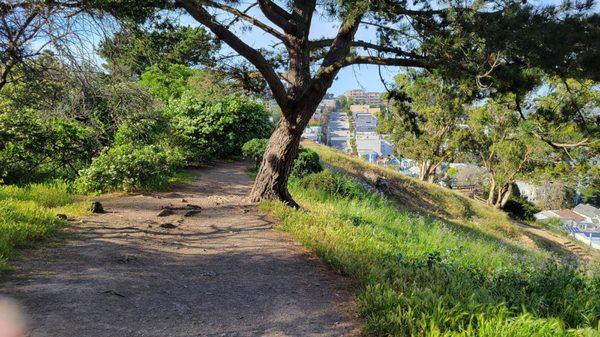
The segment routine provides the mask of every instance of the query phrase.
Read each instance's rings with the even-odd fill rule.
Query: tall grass
[[[295,210],[275,202],[261,203],[261,208],[280,220],[280,228],[291,233],[307,246],[315,250],[325,261],[336,269],[357,279],[363,284],[358,297],[366,333],[379,336],[600,336],[599,324],[600,312],[600,275],[585,275],[573,265],[556,261],[543,252],[526,248],[483,231],[467,230],[453,223],[420,216],[398,209],[395,203],[383,196],[373,194],[358,184],[340,175],[325,171],[290,183],[290,192],[305,210]]]
[[[59,228],[66,225],[66,221],[59,219],[56,214],[64,214],[69,216],[83,215],[86,211],[85,203],[75,195],[71,193],[68,184],[59,182],[49,184],[34,184],[24,187],[9,185],[0,185],[0,269],[5,269],[7,260],[15,255],[17,249],[31,246],[54,233]]]

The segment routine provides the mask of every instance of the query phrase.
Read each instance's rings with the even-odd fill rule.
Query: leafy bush
[[[127,191],[141,190],[160,187],[167,183],[169,179],[183,163],[183,158],[177,150],[167,150],[155,145],[138,146],[133,144],[125,144],[116,146],[102,152],[98,157],[94,158],[90,167],[81,171],[77,184],[82,191],[90,192]]]
[[[311,150],[307,149],[300,149],[298,156],[295,160],[291,171],[291,175],[297,177],[303,177],[313,173],[317,173],[323,170],[322,166],[320,162],[319,157],[317,153]]]
[[[144,145],[148,145],[157,144],[165,141],[169,127],[168,120],[161,115],[157,115],[153,116],[147,116],[137,119],[128,120],[122,123],[115,134],[114,141],[115,145],[133,144]]]
[[[7,183],[21,183],[45,180],[55,178],[74,178],[79,170],[88,165],[98,146],[94,131],[74,121],[59,119],[42,120],[32,111],[27,110],[15,112],[0,112],[0,181]]]
[[[150,67],[141,75],[140,84],[145,87],[162,101],[167,102],[171,99],[176,99],[182,96],[183,93],[189,89],[188,80],[193,76],[199,72],[199,71],[184,65],[178,64],[169,64],[165,66],[154,65]]]
[[[260,165],[269,140],[267,139],[259,139],[255,138],[250,140],[243,145],[242,149],[242,153],[245,158],[253,160],[255,164],[255,168],[258,168]]]
[[[200,162],[209,161],[218,158],[224,158],[241,154],[243,144],[254,138],[265,138],[269,136],[272,130],[272,124],[268,118],[268,113],[263,105],[255,101],[240,96],[232,95],[217,98],[213,100],[201,100],[189,92],[180,99],[172,101],[166,111],[166,115],[171,118],[171,124],[173,131],[173,137],[175,145],[182,148],[187,159],[193,162]]]
[[[510,213],[513,217],[524,220],[534,220],[534,214],[540,211],[537,207],[528,201],[523,197],[516,195],[512,195],[509,199],[503,208],[506,212]]]
[[[328,195],[345,198],[358,198],[365,193],[365,190],[358,184],[349,180],[343,176],[337,173],[334,173],[328,170],[324,170],[320,172],[308,175],[300,180],[300,185],[304,188],[316,190]]]

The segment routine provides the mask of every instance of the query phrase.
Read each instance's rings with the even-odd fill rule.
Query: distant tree
[[[553,150],[550,162],[545,166],[537,169],[534,177],[536,181],[552,181],[564,185],[564,191],[581,190],[583,200],[593,199],[594,191],[594,173],[598,171],[597,161],[600,154],[600,90],[598,83],[586,80],[567,79],[556,77],[546,77],[543,82],[543,95],[535,94],[530,94],[528,98],[517,97],[517,106],[521,120],[529,125],[528,131],[533,136],[548,144]]]
[[[7,0],[0,3],[0,90],[15,79],[15,70],[20,67],[22,68],[25,63],[41,55],[47,46],[53,42],[58,43],[61,35],[60,30],[61,25],[58,19],[63,9],[59,7],[48,7],[41,3],[32,2],[27,6],[20,6],[21,1]],[[51,22],[55,27],[52,31],[49,27]]]
[[[487,203],[497,208],[503,207],[509,199],[513,191],[513,186],[518,178],[533,172],[538,165],[543,165],[551,152],[551,147],[541,140],[531,135],[528,131],[528,125],[521,120],[517,111],[513,94],[508,94],[489,100],[482,106],[471,112],[468,121],[469,135],[463,141],[465,148],[469,149],[479,158],[479,162],[486,168],[489,182],[489,190]]]
[[[214,64],[214,55],[221,45],[202,27],[177,26],[170,20],[149,20],[149,24],[143,25],[130,21],[125,21],[118,32],[101,42],[98,51],[99,55],[107,60],[109,68],[127,67],[132,74],[139,76],[150,66],[161,67],[167,67],[172,64],[189,66],[208,65]]]
[[[535,205],[542,209],[557,209],[570,208],[574,206],[573,204],[575,200],[574,190],[562,181],[543,181],[538,188],[538,197],[535,201]]]
[[[463,106],[468,102],[470,95],[469,90],[455,83],[443,80],[439,77],[432,74],[421,73],[410,75],[401,74],[396,76],[396,86],[394,90],[391,110],[380,114],[381,123],[378,130],[389,135],[397,154],[416,160],[420,170],[419,179],[423,181],[434,182],[436,171],[444,161],[452,161],[460,146],[461,136],[460,124],[465,111]]]
[[[350,114],[350,108],[354,103],[353,99],[351,98],[347,98],[345,101],[344,106],[343,104],[342,109],[346,114]]]
[[[583,188],[581,190],[582,198],[582,202],[591,204],[597,207],[600,207],[600,165],[596,164],[589,169],[587,176],[587,180]]]
[[[342,111],[345,106],[348,99],[346,96],[342,95],[338,97],[336,101],[336,110],[341,111]]]

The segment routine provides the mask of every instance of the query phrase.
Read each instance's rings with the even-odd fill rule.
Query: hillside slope
[[[318,152],[329,169],[300,178],[292,177],[289,183],[290,193],[303,209],[293,209],[279,202],[263,202],[260,208],[279,222],[278,229],[291,233],[295,238],[314,251],[331,267],[357,281],[359,312],[365,323],[366,335],[382,336],[491,337],[502,336],[521,337],[544,336],[600,336],[600,273],[592,266],[580,268],[569,259],[554,259],[552,253],[526,235],[526,231],[510,221],[505,214],[443,188],[404,177],[396,172],[375,166],[315,144],[303,144]]]
[[[458,192],[433,184],[420,181],[402,174],[392,169],[374,165],[359,159],[313,142],[305,141],[302,145],[317,152],[325,164],[335,171],[339,171],[351,176],[369,186],[384,185],[377,189],[383,191],[394,200],[401,209],[429,217],[436,218],[455,225],[473,234],[478,233],[495,238],[508,244],[515,244],[531,250],[538,251],[547,245],[531,238],[522,228],[512,222],[506,213],[499,211],[476,200],[470,199]]]

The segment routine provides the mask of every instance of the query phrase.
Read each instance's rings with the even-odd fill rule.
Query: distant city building
[[[585,221],[589,223],[593,224],[597,226],[600,226],[600,209],[588,204],[583,204],[583,203],[578,205],[572,210],[576,213],[583,217],[584,217]]]
[[[369,105],[364,105],[352,104],[349,109],[351,113],[363,112],[367,113],[369,109]]]
[[[334,110],[336,106],[336,100],[332,98],[330,99],[323,99],[321,103],[323,106],[331,110]]]
[[[359,103],[373,105],[377,105],[381,104],[381,93],[377,92],[368,92],[362,89],[355,89],[346,91],[344,95],[355,103]]]
[[[302,138],[312,140],[316,142],[320,142],[321,127],[319,126],[309,126],[307,127],[306,127],[302,135]]]
[[[378,106],[377,108],[370,108],[366,111],[369,113],[375,115],[379,114],[381,110]]]
[[[381,156],[381,139],[379,135],[373,132],[363,132],[361,133],[357,133],[355,137],[356,141],[356,145],[357,151],[359,156],[363,157],[365,155],[371,155],[374,153]]]
[[[550,210],[546,210],[536,213],[534,216],[537,221],[542,221],[554,218],[559,219],[563,224],[565,229],[576,239],[590,245],[592,248],[600,249],[600,209],[588,204],[578,204],[574,209]]]
[[[355,127],[355,131],[358,135],[360,133],[371,132],[375,132],[378,125],[378,121],[376,117],[372,114],[363,112],[357,112],[353,114]]]

